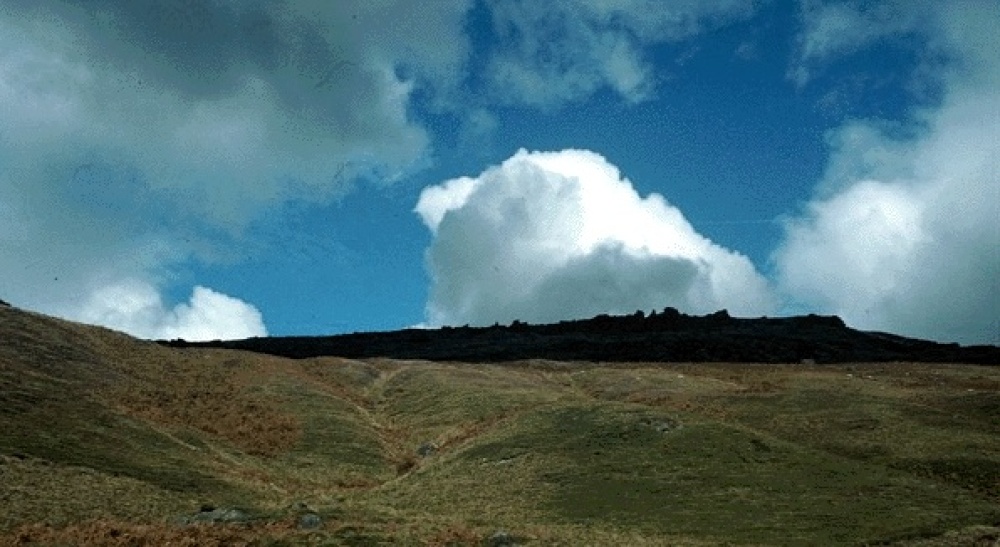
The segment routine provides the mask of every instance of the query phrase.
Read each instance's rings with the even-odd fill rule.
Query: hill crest
[[[963,346],[904,337],[886,333],[861,331],[849,328],[840,317],[813,315],[773,318],[735,318],[725,310],[702,316],[687,315],[669,307],[660,312],[645,313],[641,311],[625,316],[598,315],[593,318],[538,325],[515,321],[508,325],[450,327],[320,336],[287,336],[193,343],[182,340],[160,342],[173,347],[208,347],[237,349],[295,358],[330,356],[353,358],[377,357],[444,361],[487,362],[540,359],[604,362],[665,362],[826,363],[916,361],[1000,365],[1000,349],[996,346]]]

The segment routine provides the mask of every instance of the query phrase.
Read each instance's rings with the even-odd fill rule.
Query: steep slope
[[[361,392],[380,372],[370,365],[325,359],[302,364],[266,356],[209,350],[181,352],[99,328],[84,326],[7,308],[0,308],[0,452],[17,471],[4,474],[27,481],[22,487],[6,480],[0,527],[35,520],[61,523],[74,518],[103,516],[160,520],[194,510],[203,505],[237,505],[262,510],[287,502],[286,497],[307,495],[316,488],[327,492],[331,485],[373,484],[395,474],[395,464],[366,410],[358,404]],[[140,499],[122,500],[117,494],[124,482],[139,489]],[[58,468],[61,480],[40,488],[31,482]],[[82,507],[76,515],[63,515],[62,503]]]

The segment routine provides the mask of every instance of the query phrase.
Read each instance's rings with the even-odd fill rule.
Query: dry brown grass
[[[163,523],[147,524],[100,519],[75,524],[59,528],[36,524],[21,526],[5,539],[0,538],[0,545],[18,546],[27,545],[62,545],[73,546],[80,545],[118,547],[150,546],[231,547],[258,545],[268,542],[289,541],[298,544],[309,544],[311,539],[318,538],[320,534],[313,532],[304,532],[297,529],[294,520],[243,524],[215,525],[204,524],[188,525]]]
[[[231,443],[236,447],[253,455],[272,456],[290,449],[302,436],[302,427],[298,418],[267,400],[266,394],[254,391],[250,378],[254,375],[267,374],[265,366],[241,367],[231,371],[231,356],[209,351],[190,359],[177,360],[156,370],[163,372],[160,377],[145,378],[143,383],[121,384],[106,390],[103,394],[109,404],[115,404],[127,415],[152,422],[168,428],[190,428]]]
[[[85,467],[60,465],[52,462],[26,457],[0,456],[0,530],[7,529],[18,523],[44,521],[52,525],[65,525],[81,519],[93,519],[113,515],[118,518],[142,520],[157,519],[163,515],[183,512],[196,502],[176,494],[132,478],[110,476]]]

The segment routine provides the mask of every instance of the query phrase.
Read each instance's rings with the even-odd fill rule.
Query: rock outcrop
[[[670,307],[661,312],[637,313],[625,316],[598,315],[594,318],[539,325],[515,321],[509,326],[473,327],[445,327],[434,330],[411,329],[389,332],[309,337],[276,337],[194,343],[178,340],[162,343],[176,347],[218,347],[246,350],[295,358],[334,356],[350,358],[386,358],[468,362],[497,362],[530,359],[606,362],[738,362],[757,363],[918,362],[943,362],[1000,365],[1000,349],[996,346],[959,346],[903,337],[885,333],[860,331],[849,328],[839,317],[812,315],[778,318],[733,318],[724,310],[704,316],[690,316]]]

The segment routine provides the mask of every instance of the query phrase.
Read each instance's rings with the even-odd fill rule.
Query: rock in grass
[[[237,508],[215,508],[210,505],[203,505],[198,513],[185,518],[181,521],[186,524],[209,523],[244,523],[250,520],[249,514]]]
[[[667,433],[681,427],[679,423],[668,419],[662,419],[658,420],[650,418],[643,418],[640,422],[643,426],[651,428],[660,433]]]
[[[417,454],[421,457],[427,457],[433,455],[439,448],[436,442],[429,441],[420,445],[417,449]]]
[[[322,525],[322,519],[318,514],[310,512],[300,516],[298,520],[298,528],[305,530],[314,530],[320,528]]]
[[[490,547],[515,547],[519,545],[516,538],[508,532],[502,529],[495,532],[486,540],[485,544]]]

